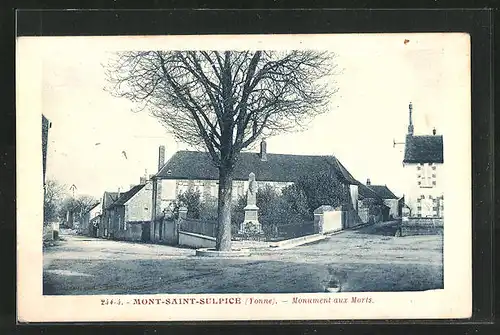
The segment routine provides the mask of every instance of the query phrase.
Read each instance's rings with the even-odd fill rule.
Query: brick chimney
[[[366,185],[371,185],[371,181],[370,178],[367,178]]]
[[[433,135],[436,135],[436,129],[434,126],[433,131]]]
[[[159,146],[158,166],[158,171],[162,168],[165,163],[165,147],[166,146],[163,145]]]
[[[145,185],[146,183],[146,176],[142,177],[140,177],[140,185]]]
[[[260,144],[260,157],[261,161],[267,161],[267,144],[265,140],[266,139],[263,139]]]

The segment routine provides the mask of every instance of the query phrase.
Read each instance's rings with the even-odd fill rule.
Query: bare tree
[[[80,195],[75,198],[68,196],[64,200],[61,205],[59,214],[61,218],[65,218],[69,212],[70,218],[70,224],[81,219],[81,217],[93,207],[98,201],[97,199],[91,196],[87,195]]]
[[[107,89],[115,96],[127,98],[137,104],[137,111],[146,110],[155,117],[179,140],[197,148],[201,148],[208,152],[219,173],[217,250],[229,250],[231,238],[231,200],[233,171],[240,152],[262,137],[272,136],[282,132],[301,130],[315,116],[327,111],[330,96],[336,92],[336,88],[329,87],[332,82],[329,78],[335,66],[333,62],[334,55],[327,52],[305,50],[284,52],[278,51],[145,51],[120,52],[106,67],[107,78],[110,85]]]
[[[65,190],[66,186],[62,184],[55,180],[47,180],[44,187],[45,188],[44,197],[44,224],[49,223],[57,219],[57,213],[60,208],[62,204],[63,199],[66,194]]]

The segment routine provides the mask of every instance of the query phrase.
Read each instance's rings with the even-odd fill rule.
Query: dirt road
[[[286,250],[268,250],[256,252],[249,257],[234,259],[211,259],[194,257],[194,250],[158,245],[112,241],[74,236],[64,236],[59,245],[48,249],[44,254],[44,294],[55,295],[107,294],[190,293],[270,293],[321,292],[333,277],[341,281],[342,291],[399,291],[437,289],[443,287],[442,260],[442,236],[396,237],[391,236],[393,225],[384,223],[334,235],[323,241]]]

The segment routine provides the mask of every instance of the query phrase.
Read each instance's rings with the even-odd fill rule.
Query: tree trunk
[[[216,243],[216,250],[221,251],[227,251],[231,249],[231,214],[232,192],[232,169],[221,167],[219,170],[219,179],[218,202],[218,229]]]

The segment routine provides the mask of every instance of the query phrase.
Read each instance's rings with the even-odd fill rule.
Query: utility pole
[[[68,213],[67,215],[68,219],[67,221],[69,224],[70,228],[73,228],[74,214],[74,208],[75,196],[75,192],[77,188],[75,184],[72,184],[70,188],[70,191],[72,191],[72,203],[70,209],[68,209]],[[71,213],[70,215],[70,211],[71,209]]]

